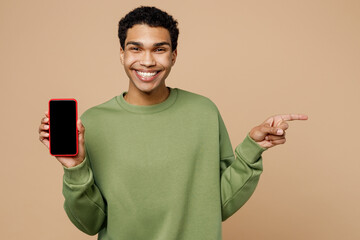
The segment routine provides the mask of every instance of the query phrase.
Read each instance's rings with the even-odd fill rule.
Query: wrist
[[[89,160],[85,159],[81,163],[73,167],[68,168],[64,166],[64,180],[67,184],[74,185],[81,185],[87,183],[91,177],[92,173],[89,166],[88,161]]]
[[[61,162],[61,164],[62,164],[64,168],[73,168],[81,164],[84,160],[84,159],[80,160],[70,160],[65,162]]]

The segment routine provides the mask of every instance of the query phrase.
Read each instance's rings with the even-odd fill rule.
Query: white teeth
[[[150,77],[156,75],[157,72],[144,72],[136,71],[140,76],[145,77]]]

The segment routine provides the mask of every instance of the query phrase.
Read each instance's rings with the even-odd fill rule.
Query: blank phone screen
[[[76,126],[77,116],[77,105],[76,100],[50,100],[49,102],[50,128],[49,132],[50,148],[50,153],[53,155],[71,155],[73,156],[77,154],[77,130]]]

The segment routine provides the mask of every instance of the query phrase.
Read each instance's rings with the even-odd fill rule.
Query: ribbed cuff
[[[262,147],[253,140],[248,134],[242,143],[237,146],[235,151],[237,151],[244,157],[247,162],[251,163],[255,163],[259,159],[261,155],[267,148],[264,148]]]
[[[90,177],[91,177],[91,170],[89,166],[86,156],[82,163],[74,167],[68,168],[64,166],[64,180],[69,184],[76,185],[80,185],[84,184],[88,182]]]

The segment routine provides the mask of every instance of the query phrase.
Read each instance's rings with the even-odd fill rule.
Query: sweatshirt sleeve
[[[89,165],[89,157],[87,154],[83,162],[75,167],[69,168],[64,167],[63,184],[63,194],[65,198],[64,208],[71,222],[79,229],[85,233],[91,235],[95,235],[101,230],[106,218],[105,202],[100,191],[94,182],[93,173]]]
[[[246,203],[253,193],[258,183],[260,175],[262,172],[262,159],[261,155],[266,149],[257,144],[248,134],[243,142],[235,147],[235,156],[234,154],[227,130],[220,114],[218,114],[219,118],[220,144],[220,172],[222,212],[222,221],[224,221],[234,214],[239,209]]]

